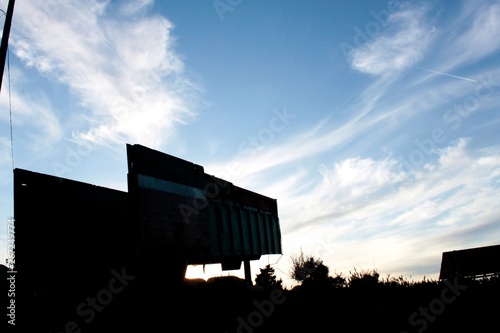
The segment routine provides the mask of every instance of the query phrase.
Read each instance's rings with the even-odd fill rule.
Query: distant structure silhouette
[[[500,245],[494,245],[481,247],[444,252],[443,251],[439,280],[450,279],[454,279],[455,277],[468,278],[477,278],[495,275],[500,275]]]

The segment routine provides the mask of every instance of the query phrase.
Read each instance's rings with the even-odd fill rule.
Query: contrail
[[[442,75],[456,78],[468,81],[474,82],[478,82],[479,81],[475,80],[472,79],[459,76],[446,73],[432,70],[423,68],[415,67],[415,68],[426,71],[433,73]]]

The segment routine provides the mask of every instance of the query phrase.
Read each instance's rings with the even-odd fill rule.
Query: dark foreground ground
[[[498,280],[493,278],[485,282],[455,280],[446,282],[436,281],[411,284],[385,283],[376,283],[337,287],[330,285],[313,284],[297,287],[292,290],[266,289],[249,285],[237,278],[219,278],[206,282],[202,280],[188,280],[183,285],[165,284],[161,280],[136,278],[127,280],[122,277],[122,281],[105,282],[102,289],[89,288],[82,293],[89,296],[76,299],[63,295],[52,298],[45,296],[30,300],[33,311],[27,316],[23,314],[22,304],[18,304],[16,322],[19,330],[24,323],[23,332],[69,332],[74,333],[97,332],[255,332],[420,332],[500,332],[500,290]]]

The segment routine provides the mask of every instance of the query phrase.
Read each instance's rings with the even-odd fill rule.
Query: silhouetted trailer
[[[444,252],[443,252],[439,279],[452,279],[456,277],[470,277],[474,278],[497,274],[500,274],[500,245],[489,246]]]
[[[183,276],[188,264],[204,264],[221,263],[223,270],[239,269],[244,261],[247,277],[249,281],[249,260],[255,260],[266,254],[282,254],[281,237],[276,200],[234,185],[222,179],[206,174],[202,166],[138,145],[127,145],[129,193],[20,169],[14,169],[14,213],[20,264],[30,277],[50,262],[85,277],[79,269],[85,265],[109,271],[110,265],[133,261],[146,269],[165,271],[166,275]]]
[[[140,225],[140,257],[144,260],[158,261],[162,258],[181,261],[187,264],[200,264],[221,263],[223,270],[239,269],[244,261],[248,280],[249,278],[249,260],[255,260],[266,254],[282,254],[281,237],[276,200],[236,186],[229,182],[205,173],[202,166],[138,145],[127,145],[129,193],[134,204],[135,215]]]
[[[126,192],[20,169],[14,169],[14,203],[16,259],[16,267],[21,274],[28,273],[39,278],[40,272],[52,266],[56,270],[61,267],[72,267],[83,270],[77,274],[87,280],[92,273],[86,267],[100,268],[110,270],[113,264],[123,264],[134,252],[131,246],[133,238],[132,226],[129,216],[129,198]],[[82,276],[85,272],[89,276]],[[66,270],[64,273],[72,274]]]
[[[276,200],[236,186],[229,182],[205,173],[202,166],[138,145],[127,145],[128,165],[128,193],[63,178],[20,169],[14,169],[14,214],[17,281],[19,288],[19,303],[25,307],[19,314],[19,319],[29,322],[40,322],[42,329],[59,331],[77,311],[77,323],[81,323],[86,308],[77,308],[97,290],[103,298],[106,292],[105,285],[117,290],[111,282],[119,276],[138,276],[135,285],[142,293],[155,292],[160,285],[169,286],[183,279],[188,264],[204,264],[221,263],[223,270],[239,269],[244,261],[246,278],[251,282],[249,262],[267,254],[282,254],[281,237]]]
[[[129,198],[127,193],[107,188],[21,169],[14,169],[14,201],[15,235],[16,305],[18,322],[27,326],[34,325],[37,331],[56,332],[63,331],[65,323],[80,318],[74,309],[88,297],[94,295],[106,285],[113,276],[111,272],[126,267],[131,271],[130,261],[134,254],[134,235],[132,222],[129,218]]]

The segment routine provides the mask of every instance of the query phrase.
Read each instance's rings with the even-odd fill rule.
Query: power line
[[[14,160],[14,151],[13,134],[12,113],[11,92],[11,86],[10,65],[10,53],[8,48],[7,50],[7,54],[8,84],[8,88],[9,106],[10,126],[10,131],[11,149],[12,167],[13,171],[15,167]]]

